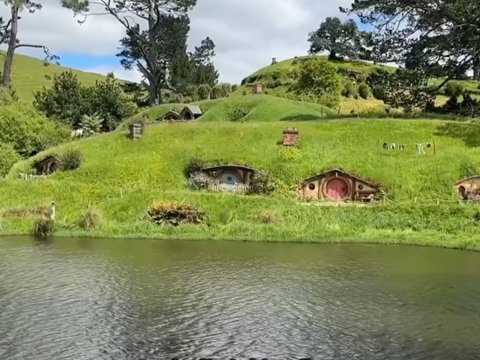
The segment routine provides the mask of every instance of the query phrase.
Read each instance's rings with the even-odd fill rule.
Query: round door
[[[221,175],[221,186],[226,190],[233,190],[240,182],[238,175],[232,172],[226,172]]]
[[[325,188],[325,193],[326,197],[330,200],[337,201],[341,201],[347,197],[348,193],[348,187],[347,183],[343,180],[338,178],[335,178],[328,181]]]

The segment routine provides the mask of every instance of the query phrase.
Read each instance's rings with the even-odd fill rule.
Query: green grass
[[[317,104],[295,101],[267,95],[248,95],[244,96],[236,94],[224,99],[200,101],[193,103],[200,106],[204,114],[200,119],[203,122],[212,122],[229,121],[227,114],[232,106],[238,106],[246,110],[249,113],[241,120],[251,122],[289,121],[298,120],[316,120],[335,115],[334,111],[326,107]],[[165,104],[154,108],[148,109],[128,120],[126,123],[134,122],[141,118],[146,118],[151,121],[155,121],[161,119],[169,110],[181,111],[185,105],[183,104]]]
[[[69,70],[76,74],[79,80],[85,86],[94,85],[96,81],[106,79],[103,75],[85,72],[55,65],[50,65],[46,66],[42,60],[22,55],[15,55],[14,60],[12,74],[12,83],[20,101],[31,103],[34,98],[33,94],[45,86],[51,86],[54,75]],[[2,70],[5,56],[4,52],[0,52],[0,64]]]
[[[297,59],[289,59],[281,61],[276,64],[267,66],[257,71],[243,79],[242,84],[234,94],[238,95],[246,92],[251,93],[251,85],[258,83],[262,83],[267,85],[267,90],[269,95],[281,97],[287,97],[289,93],[289,88],[294,81],[293,76],[301,61],[314,56],[304,56]],[[381,114],[384,110],[385,106],[383,102],[373,98],[367,99],[356,99],[341,97],[339,109],[335,110],[343,115],[347,115],[353,112],[357,113],[374,111]],[[333,63],[340,69],[355,72],[358,76],[360,81],[365,81],[369,74],[377,69],[381,69],[393,72],[396,68],[385,65],[376,65],[361,61],[334,61]],[[473,93],[476,98],[480,92],[479,88],[480,82],[472,80],[461,80],[460,83],[469,91]],[[439,95],[437,101],[437,105],[443,105],[446,101],[446,97]],[[441,79],[432,80],[432,85],[442,83]]]
[[[480,231],[471,219],[478,207],[458,203],[453,187],[454,183],[465,175],[465,167],[480,169],[480,133],[477,125],[429,120],[343,120],[257,122],[253,120],[242,123],[203,121],[195,123],[148,125],[144,138],[133,142],[121,131],[63,145],[48,152],[61,153],[74,148],[80,150],[85,161],[77,171],[57,173],[46,181],[30,182],[17,180],[17,173],[28,169],[34,159],[18,163],[0,184],[0,209],[27,208],[50,203],[54,199],[57,203],[57,234],[72,235],[206,239],[224,239],[278,241],[357,241],[435,245],[461,248],[480,249]],[[277,192],[271,197],[249,196],[190,191],[185,186],[184,167],[192,157],[199,157],[205,160],[244,164],[271,171],[277,182]],[[301,201],[296,198],[296,187],[304,179],[329,167],[340,167],[379,182],[389,198],[374,205],[362,206],[351,205],[338,207]],[[208,226],[155,227],[142,220],[142,214],[153,200],[183,202],[202,208],[208,216]],[[28,217],[4,216],[0,222],[1,234],[31,233],[33,219]],[[297,127],[302,135],[299,150],[286,150],[277,144],[285,127]],[[86,232],[78,227],[78,221],[87,209],[95,209],[101,216],[102,222],[94,231]],[[437,154],[422,157],[415,154],[414,145],[419,142],[435,142]],[[385,141],[408,144],[405,153],[384,153],[378,146]],[[264,225],[261,218],[272,213],[278,222]],[[212,112],[219,103],[211,103]]]

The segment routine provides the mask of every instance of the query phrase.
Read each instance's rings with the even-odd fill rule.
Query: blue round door
[[[221,186],[226,190],[234,190],[240,183],[240,181],[237,174],[236,173],[227,171],[222,174],[221,179]]]

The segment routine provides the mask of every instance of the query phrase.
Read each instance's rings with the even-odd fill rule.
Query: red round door
[[[335,178],[328,181],[325,188],[325,194],[328,199],[335,201],[340,201],[344,199],[348,194],[348,187],[347,183],[343,180],[338,178]]]

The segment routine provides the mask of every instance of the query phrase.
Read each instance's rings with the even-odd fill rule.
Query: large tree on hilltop
[[[10,87],[11,83],[11,76],[13,64],[13,59],[16,49],[23,47],[36,48],[42,49],[45,53],[45,60],[46,62],[59,60],[57,56],[51,54],[46,46],[37,44],[21,43],[18,38],[18,26],[20,19],[21,21],[20,13],[25,10],[31,13],[41,9],[42,5],[40,3],[29,0],[4,0],[4,5],[10,10],[10,16],[6,22],[0,17],[0,45],[5,44],[7,45],[7,50],[5,58],[2,76],[2,86],[6,87]]]
[[[370,55],[370,51],[368,48],[371,44],[373,40],[371,36],[368,32],[360,32],[357,25],[352,19],[342,23],[339,18],[328,17],[325,21],[321,23],[319,29],[309,34],[310,49],[310,53],[318,53],[324,51],[329,51],[329,60],[338,60],[343,58],[356,59],[369,59]]]
[[[99,14],[108,14],[114,17],[126,30],[126,37],[121,40],[121,51],[119,55],[122,59],[122,64],[127,68],[137,67],[144,77],[144,84],[149,94],[149,104],[153,106],[161,103],[161,89],[171,87],[171,73],[177,60],[182,57],[186,50],[185,42],[189,30],[188,11],[196,5],[196,0],[97,0],[91,4],[100,5],[103,10]],[[89,8],[90,0],[63,0],[63,5],[86,17],[100,12]]]
[[[389,61],[405,64],[427,77],[435,76],[442,73],[446,80],[430,91],[440,88],[450,79],[463,75],[467,71],[473,69],[476,77],[480,79],[480,1],[474,0],[355,0],[349,9],[341,9],[342,11],[358,15],[363,22],[371,24],[375,27],[378,38],[382,39],[382,45],[385,57]]]

